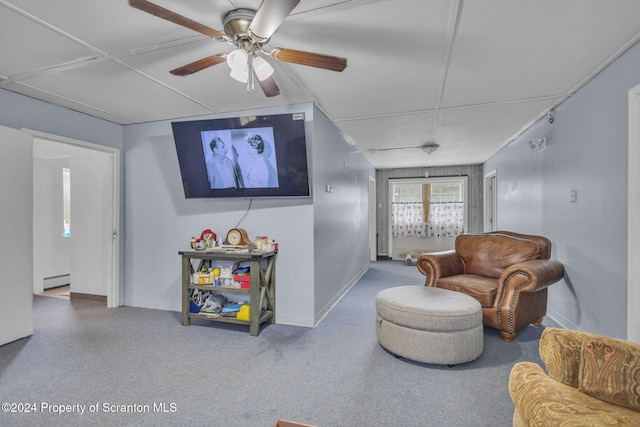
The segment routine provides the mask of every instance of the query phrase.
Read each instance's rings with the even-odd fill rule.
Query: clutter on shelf
[[[197,239],[194,234],[190,240],[190,246],[192,250],[201,251],[214,251],[218,250],[227,251],[239,250],[241,251],[278,252],[278,244],[275,240],[270,239],[266,236],[255,236],[255,242],[249,241],[247,237],[245,244],[234,244],[235,240],[231,241],[232,239],[228,237],[224,240],[217,237],[217,234],[210,229],[203,230]],[[241,230],[245,236],[247,232],[243,229],[233,228],[227,234],[227,236],[231,235],[235,236],[234,232]]]
[[[234,262],[232,266],[205,267],[193,273],[191,280],[191,284],[200,285],[211,285],[217,287],[228,287],[250,289],[250,266],[243,266],[241,262]]]
[[[265,252],[278,251],[278,243],[271,239],[266,236],[256,236],[255,241],[256,249],[259,251]]]
[[[250,320],[250,305],[245,302],[234,302],[230,300],[225,296],[219,292],[205,291],[193,288],[190,300],[190,313],[200,313],[235,318],[248,321]]]

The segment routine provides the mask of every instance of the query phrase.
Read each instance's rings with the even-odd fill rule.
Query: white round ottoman
[[[419,286],[403,286],[385,289],[376,295],[376,335],[381,346],[397,356],[425,363],[454,365],[474,360],[480,356],[483,350],[483,330],[481,305],[476,299],[462,293],[433,287]]]

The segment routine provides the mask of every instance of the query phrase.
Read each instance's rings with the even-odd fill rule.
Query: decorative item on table
[[[200,238],[195,238],[195,236],[192,236],[191,241],[191,248],[195,250],[206,250],[211,249],[216,247],[216,240],[217,236],[212,230],[208,229],[201,232]]]
[[[238,246],[251,249],[251,248],[255,248],[255,244],[249,240],[246,230],[239,228],[231,228],[227,233],[226,240],[226,244],[233,246]]]

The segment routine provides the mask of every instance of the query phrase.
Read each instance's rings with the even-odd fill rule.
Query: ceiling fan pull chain
[[[248,68],[247,85],[246,92],[250,92],[254,90],[253,79],[253,73],[254,75],[253,66],[253,52],[249,52],[249,54],[247,60],[247,70]]]

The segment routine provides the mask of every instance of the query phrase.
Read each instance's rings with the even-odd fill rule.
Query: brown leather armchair
[[[484,325],[499,330],[503,341],[513,341],[517,332],[531,323],[540,325],[546,313],[548,286],[560,280],[564,274],[563,265],[558,261],[550,260],[551,248],[550,240],[542,236],[528,235],[504,231],[497,231],[492,233],[459,235],[455,240],[455,250],[423,254],[418,258],[417,265],[420,272],[426,276],[425,286],[432,286],[461,292],[476,298],[482,305]]]

